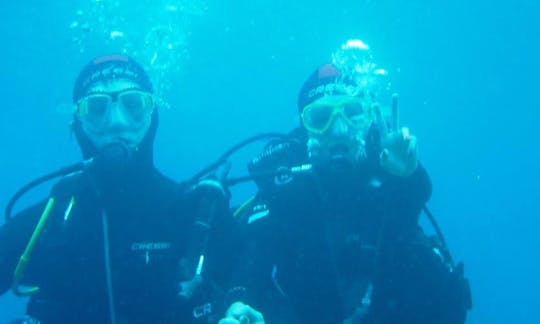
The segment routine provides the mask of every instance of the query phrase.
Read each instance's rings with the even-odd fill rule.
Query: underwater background
[[[376,62],[389,71],[395,89],[400,95],[401,121],[419,138],[420,158],[433,179],[434,191],[429,205],[445,234],[455,260],[463,260],[471,283],[474,305],[467,323],[540,323],[540,237],[540,197],[539,88],[540,62],[539,29],[540,2],[533,0],[496,1],[344,0],[325,1],[309,0],[193,0],[136,0],[0,1],[0,180],[0,210],[4,209],[11,195],[26,182],[80,159],[78,147],[69,130],[72,85],[80,68],[95,56],[124,51],[148,67],[154,78],[161,99],[160,123],[155,148],[156,166],[169,176],[180,181],[187,178],[211,162],[232,145],[254,134],[271,131],[286,132],[297,125],[296,97],[301,84],[318,65],[329,61],[331,53],[348,39],[358,38],[370,45]],[[8,294],[0,297],[0,324],[22,315],[25,301]],[[261,148],[255,145],[232,157],[232,175],[244,175],[247,160]],[[17,210],[47,195],[47,184],[25,196],[16,206]],[[241,203],[254,190],[250,184],[233,188],[233,204]]]

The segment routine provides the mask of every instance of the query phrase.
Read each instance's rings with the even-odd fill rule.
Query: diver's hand
[[[233,303],[226,312],[225,317],[220,320],[218,324],[265,324],[264,319],[262,314],[248,305],[238,301]]]
[[[381,151],[379,159],[381,167],[389,173],[396,176],[407,177],[414,173],[418,165],[417,138],[409,133],[409,129],[405,127],[399,129],[397,94],[392,97],[392,113],[389,125],[388,126],[382,115],[380,107],[377,105],[374,107],[377,119],[377,123],[381,138]]]

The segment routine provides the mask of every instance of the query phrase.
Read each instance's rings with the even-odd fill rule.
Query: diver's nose
[[[109,112],[108,121],[108,127],[110,131],[119,130],[125,129],[125,128],[129,127],[129,121],[121,108],[118,104],[119,103],[114,102],[110,108]]]
[[[344,119],[341,115],[337,115],[333,121],[330,130],[330,134],[335,137],[343,136],[348,134],[348,126]]]

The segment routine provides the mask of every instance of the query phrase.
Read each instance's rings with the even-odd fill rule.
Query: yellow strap
[[[51,211],[54,204],[54,197],[50,197],[48,201],[46,206],[32,235],[26,247],[24,252],[21,256],[15,270],[14,275],[14,279],[12,289],[14,293],[19,296],[26,296],[35,293],[39,290],[39,287],[30,287],[26,289],[22,290],[19,288],[19,284],[23,277],[24,272],[28,263],[29,263],[31,254],[36,243],[41,233]]]
[[[248,207],[253,203],[256,197],[257,196],[253,196],[247,200],[241,205],[233,212],[233,217],[235,218],[240,214]]]

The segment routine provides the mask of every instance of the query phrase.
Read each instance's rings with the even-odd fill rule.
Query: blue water
[[[162,91],[171,108],[161,110],[161,125],[156,141],[156,162],[160,169],[176,179],[184,179],[210,162],[233,143],[260,131],[285,131],[296,125],[296,94],[304,79],[317,65],[328,61],[330,53],[348,38],[361,38],[370,45],[378,62],[389,70],[401,100],[401,120],[419,137],[421,158],[432,176],[434,192],[430,205],[444,230],[455,258],[464,260],[473,290],[474,306],[467,323],[540,323],[540,262],[538,257],[540,214],[538,121],[540,117],[540,105],[537,98],[540,50],[538,43],[540,4],[536,0],[492,1],[347,0],[341,1],[286,0],[202,1],[202,9],[182,7],[194,1],[171,1],[185,10],[181,62],[170,69],[170,89]],[[0,209],[4,208],[10,195],[27,180],[79,159],[78,149],[68,130],[71,87],[77,72],[91,57],[115,50],[115,45],[90,35],[86,38],[84,51],[72,40],[77,31],[70,27],[79,8],[90,8],[92,1],[45,1],[38,4],[1,1],[0,6],[0,99],[0,140],[2,151],[0,162]],[[24,302],[7,294],[0,298],[0,323],[23,313]],[[123,8],[113,11],[116,17],[157,21],[155,7],[136,14]],[[242,174],[245,161],[258,148],[251,148],[233,159],[235,174]],[[30,194],[20,205],[28,204],[47,193],[46,186]],[[252,187],[235,188],[235,202],[245,198]],[[131,31],[146,25],[127,20]]]

